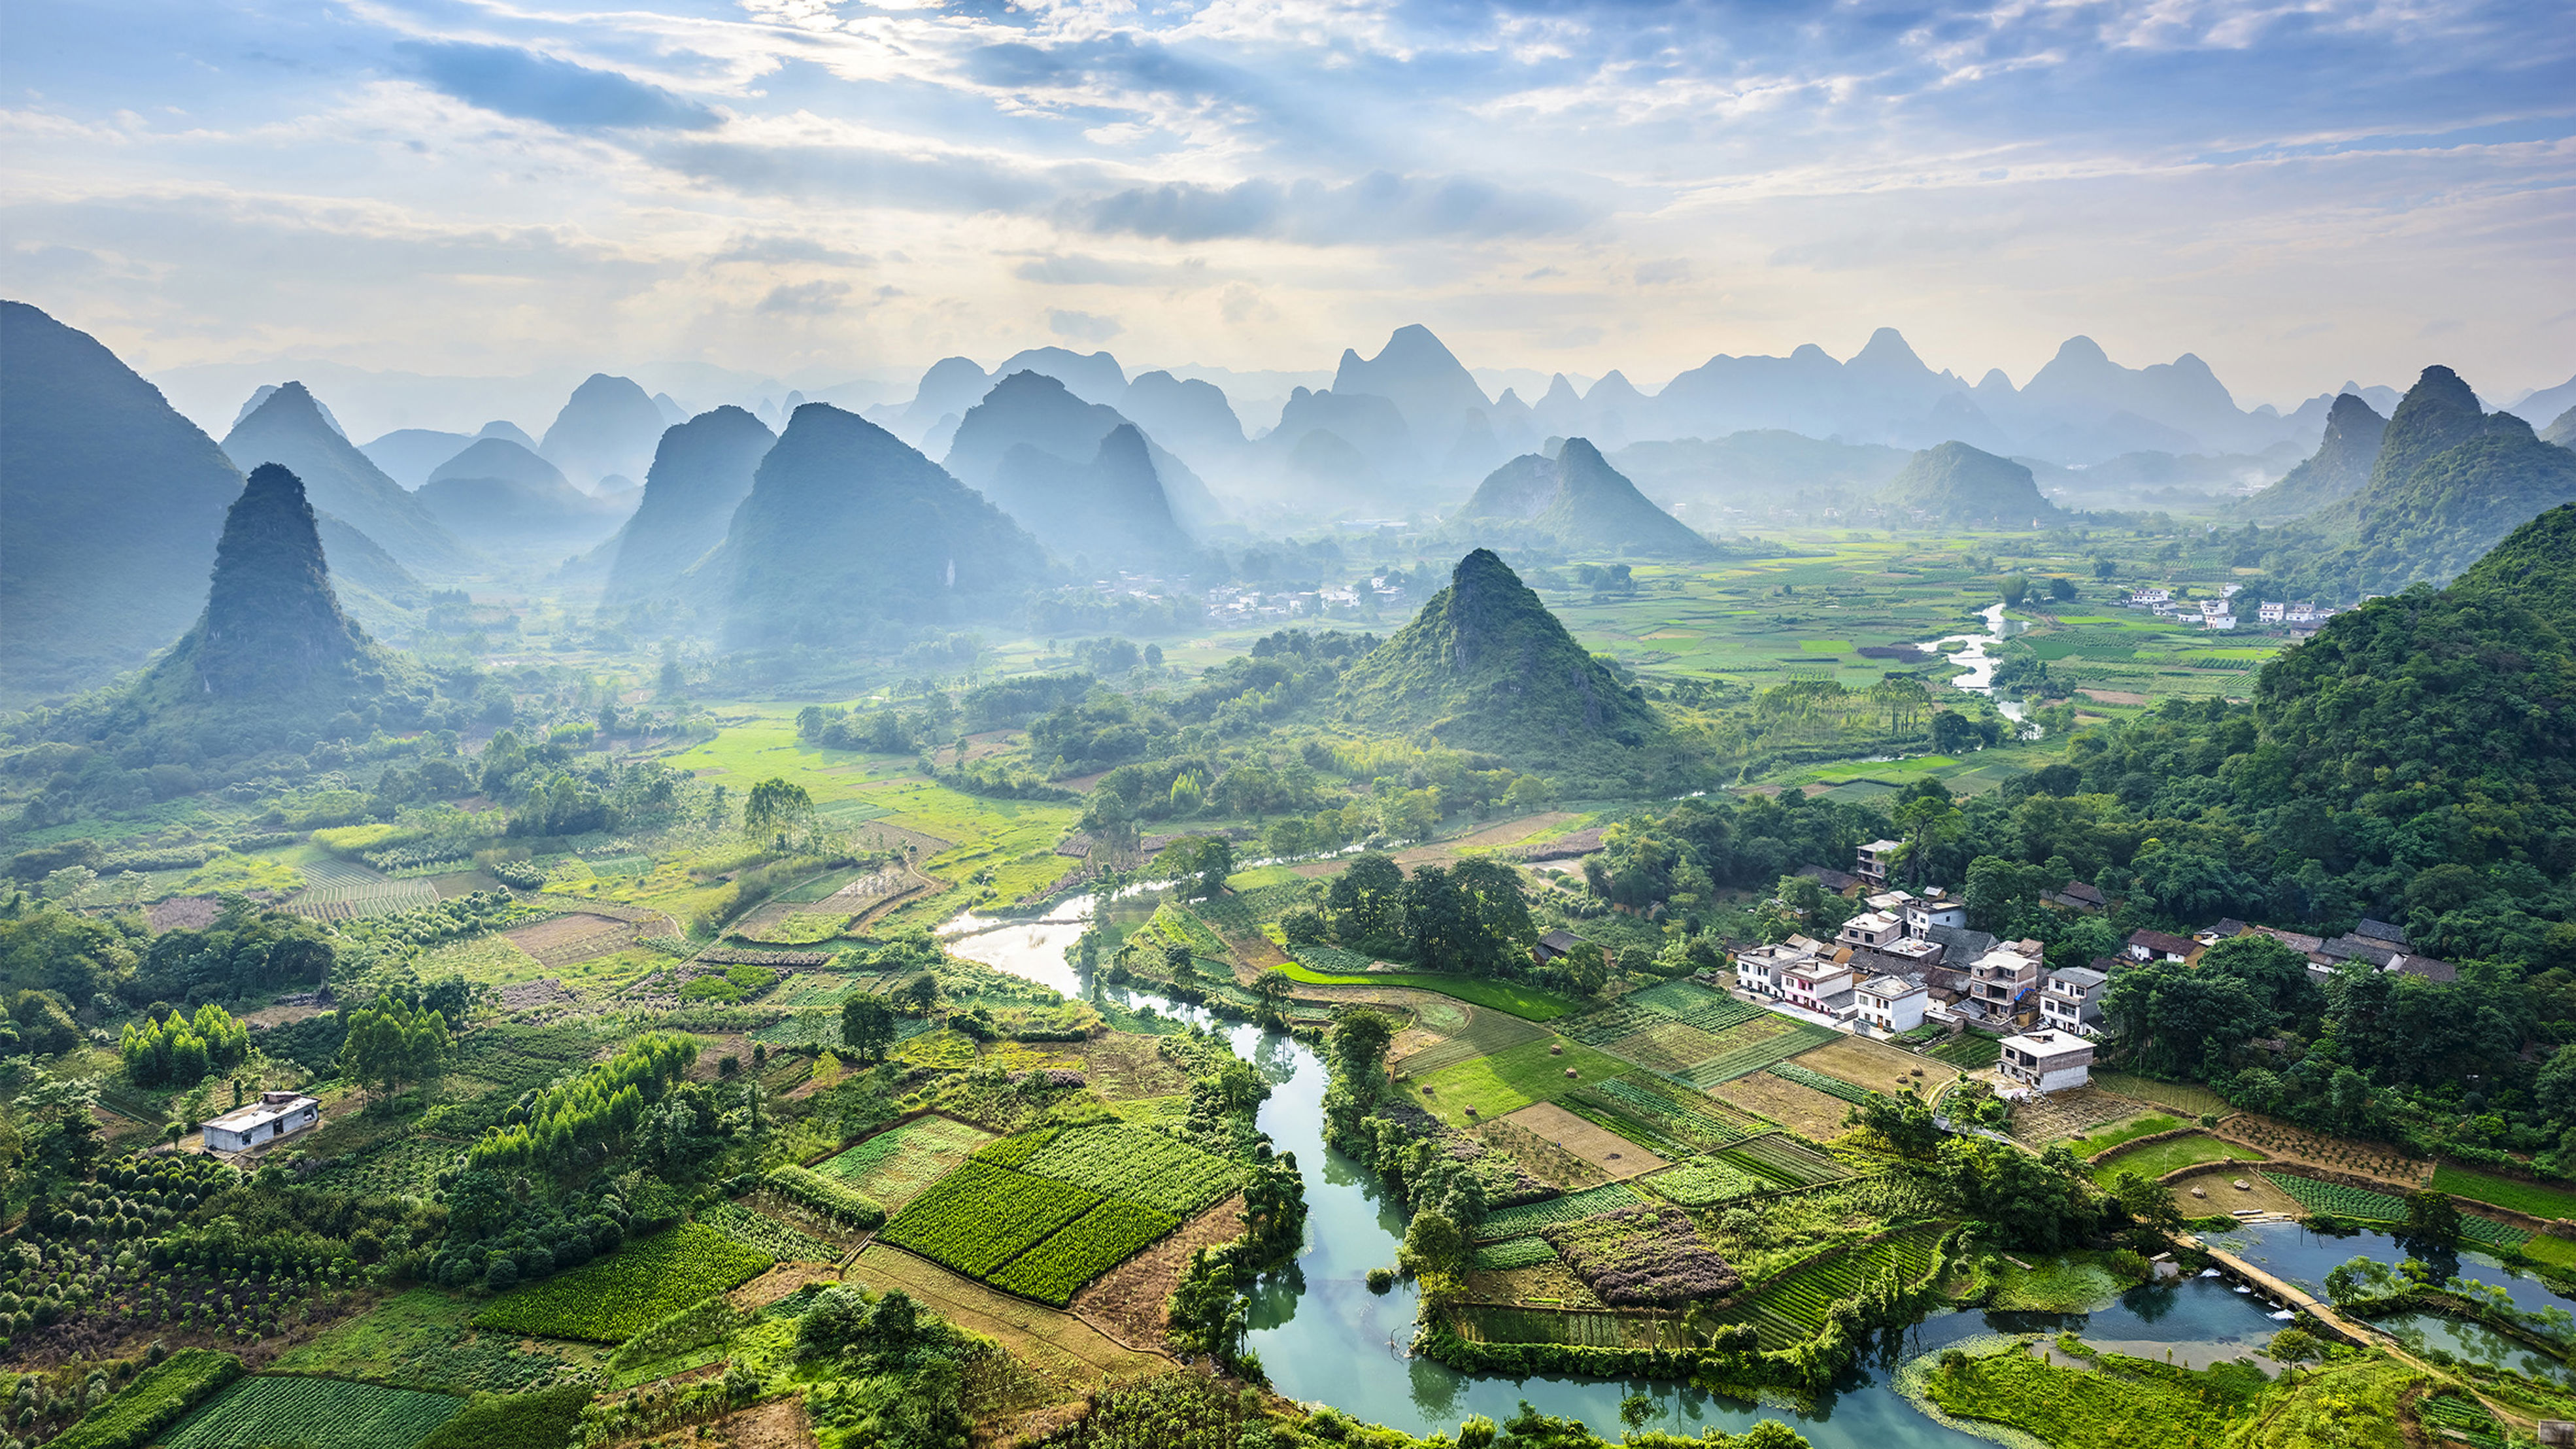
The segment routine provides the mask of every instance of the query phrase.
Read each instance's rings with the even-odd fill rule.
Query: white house
[[[1735,959],[1736,983],[1740,989],[1776,998],[1782,994],[1781,978],[1783,971],[1811,960],[1819,943],[1801,936],[1793,936],[1787,941],[1740,951]]]
[[[2268,624],[2276,624],[2284,622],[2289,605],[2286,601],[2262,601],[2258,607],[2258,617],[2260,622]]]
[[[1966,908],[1959,901],[1938,896],[1906,903],[1902,911],[1906,935],[1919,940],[1927,939],[1932,926],[1960,927],[1966,926]]]
[[[2101,1015],[2100,998],[2110,978],[2105,972],[2088,967],[2072,967],[2050,972],[2040,995],[2042,1026],[2087,1037],[2098,1035]]]
[[[2145,606],[2168,603],[2172,597],[2170,588],[2142,588],[2132,591],[2129,601],[2132,605]]]
[[[2203,615],[2203,624],[2207,630],[2234,630],[2238,624],[2238,618],[2231,613],[2216,613]]]
[[[202,1133],[205,1146],[211,1151],[243,1151],[317,1128],[320,1124],[318,1099],[289,1092],[262,1092],[259,1103],[249,1104],[204,1123]]]
[[[1883,885],[1887,881],[1889,871],[1902,852],[1903,845],[1900,841],[1881,839],[1858,847],[1855,874],[1874,884]]]
[[[1849,965],[1818,956],[1782,966],[1775,974],[1779,985],[1778,996],[1784,1002],[1808,1011],[1837,1015],[1846,1014],[1854,984],[1854,973]]]
[[[1880,1035],[1892,1036],[1922,1025],[1929,992],[1923,983],[1896,976],[1880,976],[1854,987],[1854,998],[1859,1020]]]
[[[2030,1013],[2034,1004],[2028,999],[2036,993],[2042,975],[2040,955],[2034,942],[1997,946],[1968,965],[1968,997],[1988,1021],[2004,1021]],[[2020,949],[2026,943],[2031,949]]]
[[[2001,1043],[2000,1072],[2007,1079],[2046,1093],[2083,1087],[2089,1084],[2089,1070],[2095,1052],[2092,1042],[2067,1032],[2042,1029],[2005,1038]]]
[[[1854,916],[1845,923],[1837,939],[1843,944],[1876,949],[1896,940],[1904,934],[1903,923],[1897,916],[1881,911],[1871,911]]]

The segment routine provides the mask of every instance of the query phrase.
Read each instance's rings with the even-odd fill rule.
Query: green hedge
[[[791,1164],[773,1168],[763,1179],[770,1189],[791,1200],[825,1214],[853,1229],[871,1229],[881,1226],[888,1217],[883,1207],[857,1188],[843,1180]]]
[[[231,1355],[200,1348],[182,1348],[159,1364],[146,1369],[125,1389],[96,1407],[51,1443],[59,1449],[140,1449],[243,1374],[243,1364]]]
[[[581,1413],[594,1396],[591,1387],[576,1385],[513,1396],[488,1398],[474,1402],[419,1443],[413,1449],[568,1449],[578,1428]]]

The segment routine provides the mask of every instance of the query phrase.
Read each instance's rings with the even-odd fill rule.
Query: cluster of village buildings
[[[2241,625],[2236,600],[2243,586],[2228,583],[2219,597],[2187,601],[2176,600],[2170,587],[2150,587],[2133,590],[2126,602],[2127,607],[2147,609],[2162,617],[2185,619],[2196,609],[2202,627],[2213,630],[2233,630]],[[2308,631],[2320,626],[2338,610],[2309,601],[2256,601],[2255,623],[2298,631]]]
[[[2186,938],[2144,928],[2132,933],[2117,953],[2082,966],[2050,968],[2038,940],[2007,941],[1968,926],[1965,904],[1934,887],[1922,895],[1892,886],[1888,874],[1903,852],[1901,842],[1881,839],[1860,847],[1853,874],[1812,866],[1801,873],[1863,905],[1828,941],[1803,934],[1736,953],[1733,986],[1739,996],[1785,1014],[1852,1034],[1886,1040],[1935,1028],[1973,1030],[2001,1038],[2000,1076],[2025,1091],[2052,1092],[2086,1085],[2103,1023],[2102,998],[2116,970],[2156,961],[2193,964],[2217,942],[2248,933],[2269,936],[2299,952],[2321,979],[2349,962],[2442,982],[2456,980],[2457,967],[2415,951],[2398,925],[2366,919],[2351,932],[2331,939],[2225,919]],[[2101,890],[2074,880],[2046,897],[2048,904],[2074,913],[2102,912],[2110,906]]]
[[[1363,602],[1373,602],[1382,608],[1400,607],[1407,602],[1407,591],[1382,575],[1370,578],[1365,585],[1333,586],[1312,590],[1260,590],[1234,584],[1208,589],[1205,602],[1211,618],[1220,622],[1273,618],[1318,618],[1337,612],[1347,615],[1359,614]]]

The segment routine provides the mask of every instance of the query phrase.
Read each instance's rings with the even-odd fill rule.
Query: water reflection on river
[[[1409,1284],[1375,1295],[1364,1284],[1369,1268],[1392,1265],[1403,1230],[1402,1211],[1373,1175],[1321,1143],[1325,1066],[1312,1050],[1285,1036],[1237,1024],[1227,1028],[1232,1044],[1274,1087],[1259,1123],[1301,1166],[1309,1212],[1308,1244],[1294,1267],[1255,1292],[1249,1343],[1282,1393],[1419,1435],[1448,1434],[1470,1413],[1506,1420],[1524,1399],[1547,1414],[1578,1418],[1598,1432],[1616,1433],[1620,1400],[1642,1391],[1658,1406],[1653,1429],[1694,1434],[1704,1425],[1737,1430],[1766,1417],[1789,1420],[1819,1449],[1961,1449],[1990,1442],[1928,1419],[1891,1386],[1897,1364],[1973,1335],[2071,1331],[2117,1351],[2196,1364],[2248,1354],[2277,1328],[2261,1306],[2212,1279],[2137,1289],[2084,1315],[1943,1312],[1881,1340],[1865,1363],[1804,1408],[1755,1405],[1669,1382],[1475,1376],[1407,1355],[1417,1300]],[[1005,924],[963,919],[942,930],[951,951],[989,966],[1084,995],[1065,954],[1086,927],[1089,900],[1060,906],[1047,922]],[[1107,988],[1106,997],[1208,1024],[1205,1012],[1147,994]]]

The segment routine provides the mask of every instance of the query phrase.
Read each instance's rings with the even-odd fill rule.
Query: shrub
[[[848,1227],[864,1230],[881,1226],[887,1217],[883,1207],[847,1181],[793,1165],[781,1165],[764,1176],[765,1185],[782,1196],[828,1216]]]
[[[676,1311],[645,1327],[608,1357],[610,1367],[621,1371],[642,1366],[719,1341],[749,1317],[717,1293]]]
[[[530,1393],[476,1401],[421,1441],[414,1449],[562,1449],[572,1442],[582,1412],[593,1396],[593,1389],[582,1384]]]
[[[181,1348],[142,1372],[126,1389],[100,1404],[51,1443],[70,1449],[140,1449],[243,1373],[241,1362],[232,1356],[201,1348]]]

